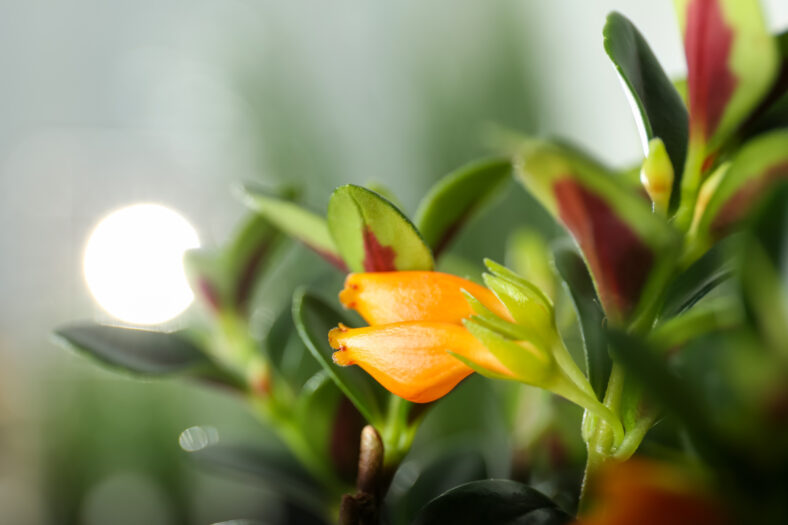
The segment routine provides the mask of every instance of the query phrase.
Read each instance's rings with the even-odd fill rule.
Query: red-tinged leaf
[[[727,171],[706,204],[705,209],[699,210],[693,230],[702,246],[722,237],[731,231],[752,208],[756,204],[777,184],[788,179],[788,131],[782,130],[762,135],[749,142],[733,159]]]
[[[213,313],[226,309],[232,309],[242,313],[247,311],[255,286],[272,257],[282,237],[263,217],[251,216],[237,231],[227,246],[221,249],[198,249],[187,252],[184,258],[184,264],[194,292]]]
[[[678,16],[683,31],[688,72],[688,99],[691,141],[709,145],[705,150],[712,152],[746,119],[771,87],[777,72],[778,53],[776,43],[765,24],[759,3],[755,0],[675,0]]]
[[[339,255],[327,227],[326,220],[319,215],[289,200],[271,194],[261,189],[250,186],[244,186],[240,191],[242,199],[246,205],[265,218],[274,226],[289,236],[301,242],[334,266],[343,271],[348,269]]]
[[[587,262],[596,278],[601,300],[607,311],[628,312],[633,308],[653,266],[654,255],[651,249],[632,230],[627,224],[620,220],[605,201],[570,178],[555,181],[554,186],[560,218],[576,240],[586,258]]]
[[[363,263],[364,270],[368,272],[375,272],[396,271],[395,263],[396,253],[390,246],[382,246],[375,235],[369,227],[365,227],[363,231],[363,237],[365,256]]]
[[[412,223],[390,202],[378,194],[367,189],[353,185],[346,185],[335,190],[329,202],[327,216],[328,228],[340,254],[350,270],[355,272],[370,271],[383,271],[432,270],[434,265],[431,252]]]
[[[719,0],[695,0],[689,3],[687,14],[687,25],[685,41],[685,50],[688,69],[688,94],[691,134],[699,133],[706,139],[716,131],[725,108],[737,84],[737,79],[728,66],[728,58],[731,51],[734,30],[725,22]]]
[[[669,272],[679,243],[675,230],[661,217],[652,212],[648,202],[636,191],[608,170],[581,153],[567,147],[535,141],[525,141],[516,164],[518,173],[525,185],[570,233],[579,246],[591,273],[599,296],[607,314],[615,320],[621,320],[633,314],[642,295],[649,289],[658,290]]]
[[[428,245],[432,247],[436,257],[447,247],[464,224],[490,199],[509,177],[511,166],[508,159],[492,158],[473,162],[460,168],[441,179],[429,192],[420,203],[416,221],[419,230]]]

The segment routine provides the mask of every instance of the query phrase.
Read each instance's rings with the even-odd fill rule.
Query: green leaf
[[[382,421],[381,401],[387,394],[371,377],[358,367],[344,367],[334,364],[332,357],[333,351],[328,342],[328,332],[341,322],[351,324],[346,318],[323,300],[302,289],[296,291],[293,301],[293,319],[303,342],[318,362],[327,372],[339,388],[350,400],[369,423],[377,427]]]
[[[423,508],[412,525],[441,525],[445,524],[462,525],[477,525],[481,523],[488,525],[510,525],[516,523],[527,523],[533,525],[562,525],[571,522],[573,518],[561,510],[547,496],[527,486],[513,481],[492,479],[471,482],[454,488],[432,500]]]
[[[140,376],[162,376],[176,374],[187,375],[242,388],[239,382],[232,379],[216,367],[190,339],[185,332],[173,332],[169,333],[104,325],[91,322],[82,322],[61,327],[54,331],[55,337],[66,347],[89,356],[114,369]]]
[[[699,219],[693,225],[693,232],[697,237],[696,243],[707,245],[733,231],[754,205],[777,184],[788,179],[788,130],[780,130],[758,136],[743,147],[732,160],[730,166],[704,208],[699,211]]]
[[[576,240],[592,275],[598,295],[608,316],[617,322],[632,316],[642,296],[654,294],[660,290],[672,270],[680,243],[677,233],[664,219],[652,213],[648,201],[619,179],[613,173],[585,155],[566,146],[527,139],[522,144],[516,165],[519,177],[527,188],[556,219],[563,224]]]
[[[668,286],[660,317],[666,319],[679,315],[690,309],[700,300],[730,278],[733,271],[733,262],[730,256],[731,243],[723,242],[717,244],[710,250],[683,272]]]
[[[427,194],[422,200],[415,221],[425,241],[433,250],[436,256],[445,249],[462,226],[502,185],[508,178],[512,166],[508,159],[492,158],[473,162],[460,168],[441,179]]]
[[[322,369],[305,382],[299,394],[295,411],[295,419],[301,428],[306,428],[310,430],[304,434],[312,448],[320,452],[327,462],[331,460],[330,450],[332,434],[339,404],[342,398],[342,394],[326,371]]]
[[[788,31],[784,31],[775,37],[780,53],[780,71],[774,84],[771,89],[747,123],[742,133],[744,140],[761,133],[775,129],[788,127]]]
[[[253,448],[234,445],[210,445],[204,448],[189,452],[189,457],[202,467],[236,477],[254,480],[273,492],[290,501],[298,503],[317,512],[322,513],[326,505],[325,497],[317,484],[305,470],[285,451],[275,449]]]
[[[395,206],[379,195],[360,186],[346,185],[336,189],[332,195],[328,207],[328,227],[341,255],[351,271],[358,272],[406,270],[432,270],[434,266],[432,254],[414,226]]]
[[[746,119],[770,88],[776,75],[778,58],[777,44],[767,29],[759,1],[723,0],[674,0],[684,41],[688,71],[688,92],[691,141],[708,143],[707,152],[715,149]]]
[[[416,474],[415,479],[403,494],[391,495],[398,487],[393,487],[387,496],[387,506],[396,517],[391,523],[411,523],[417,512],[433,499],[443,493],[461,484],[488,478],[488,471],[483,454],[469,444],[462,448],[452,442],[452,448],[441,447],[439,456],[430,460],[418,461],[414,459],[410,460],[417,465],[414,469]],[[409,472],[410,477],[415,473]]]
[[[684,425],[701,453],[710,461],[716,463],[724,457],[724,447],[718,439],[718,433],[706,415],[705,411],[698,401],[702,398],[689,383],[680,379],[668,368],[663,356],[650,347],[646,342],[636,337],[617,330],[609,330],[608,335],[611,354],[642,387],[649,395],[651,399],[659,404]]]
[[[322,369],[318,363],[307,349],[298,334],[293,321],[292,308],[286,308],[279,315],[269,329],[264,341],[265,352],[272,366],[276,371],[274,380],[283,379],[288,383],[292,392],[298,392],[307,381]]]
[[[271,261],[282,236],[262,217],[250,215],[235,233],[225,247],[218,249],[198,249],[188,251],[184,257],[184,265],[194,293],[214,312],[230,309],[246,313],[256,285]]]
[[[641,133],[644,149],[652,138],[659,137],[664,143],[676,174],[681,174],[683,170],[688,140],[688,113],[680,96],[669,79],[644,38],[630,20],[618,13],[614,12],[609,15],[603,32],[605,49],[621,77],[631,97]],[[680,186],[680,176],[674,178],[672,195],[677,198]]]
[[[250,186],[244,186],[241,190],[241,196],[244,203],[250,208],[264,217],[277,228],[286,234],[298,240],[317,253],[329,262],[344,271],[346,268],[332,239],[325,219],[319,215],[291,201],[270,194],[261,189]]]
[[[605,316],[598,298],[594,289],[593,283],[586,267],[581,257],[575,250],[565,244],[554,247],[554,262],[557,270],[564,282],[567,291],[571,296],[578,319],[583,342],[587,373],[590,384],[599,399],[603,399],[612,365],[612,361],[608,352],[608,344],[605,329]]]

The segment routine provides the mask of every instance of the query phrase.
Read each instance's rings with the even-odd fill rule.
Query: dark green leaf
[[[696,303],[724,282],[729,279],[733,271],[733,264],[730,255],[731,242],[724,241],[716,245],[677,277],[667,289],[661,315],[663,319],[673,317],[682,313],[689,309]]]
[[[540,525],[562,525],[571,522],[573,518],[561,510],[548,498],[539,492],[525,485],[510,480],[485,480],[471,482],[455,488],[434,499],[424,507],[415,520],[413,525],[441,525],[445,524],[462,525],[508,525],[517,524]]]
[[[466,448],[442,450],[440,456],[428,462],[417,471],[415,479],[412,483],[407,485],[407,491],[401,494],[391,494],[395,490],[390,491],[387,499],[388,507],[395,518],[394,523],[410,523],[418,511],[434,498],[456,486],[473,481],[488,478],[487,468],[483,455],[478,450]],[[392,485],[396,486],[399,480],[395,479]],[[414,472],[407,472],[408,476],[413,476]]]
[[[57,328],[54,335],[68,347],[97,359],[107,365],[129,372],[142,375],[163,375],[177,373],[210,365],[209,361],[199,348],[178,332],[169,333],[104,325],[91,322],[85,322]]]
[[[328,342],[328,331],[341,323],[349,323],[344,315],[337,311],[323,300],[302,289],[296,291],[293,301],[293,318],[302,340],[315,358],[328,373],[340,389],[351,401],[368,422],[376,426],[380,424],[382,419],[381,401],[385,396],[385,390],[360,368],[355,366],[344,367],[334,364],[332,357],[333,351]]]
[[[603,399],[612,364],[608,351],[605,327],[605,316],[598,298],[588,271],[580,255],[571,247],[564,244],[554,247],[554,259],[556,268],[572,298],[579,322],[586,359],[586,368],[589,380],[598,398]]]
[[[474,162],[460,168],[441,179],[422,200],[416,216],[416,224],[425,241],[433,250],[436,256],[445,249],[461,227],[486,200],[508,179],[511,169],[508,159],[494,158]]]
[[[350,270],[356,272],[368,271],[421,270],[432,270],[434,266],[431,252],[412,223],[391,203],[379,195],[362,187],[353,185],[346,185],[335,189],[328,206],[328,228],[340,253]]]
[[[318,485],[289,454],[280,450],[270,450],[227,445],[212,445],[189,453],[189,456],[201,466],[226,474],[255,480],[273,492],[291,501],[299,503],[318,512],[324,510],[325,502]]]
[[[680,175],[683,171],[688,141],[688,113],[680,96],[669,79],[644,38],[634,25],[624,15],[614,12],[609,15],[603,32],[605,49],[628,89],[635,103],[642,136],[647,144],[649,139],[660,137],[665,145],[676,175],[673,185],[672,200],[676,204],[680,186]]]
[[[724,456],[724,448],[718,439],[718,433],[709,420],[699,401],[701,397],[689,383],[680,379],[667,366],[664,355],[660,355],[645,342],[633,336],[620,331],[610,330],[608,334],[611,353],[616,362],[620,363],[634,380],[638,381],[651,400],[657,403],[684,425],[697,448],[709,462],[719,463]]]

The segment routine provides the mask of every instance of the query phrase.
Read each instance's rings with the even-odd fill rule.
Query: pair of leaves
[[[671,270],[679,245],[678,233],[664,220],[652,212],[646,200],[607,169],[585,155],[566,146],[534,140],[524,140],[517,155],[518,175],[526,187],[555,218],[563,224],[578,244],[593,278],[597,293],[608,317],[616,321],[626,320],[633,315],[642,295],[660,289]]]
[[[175,375],[190,377],[243,389],[243,385],[215,366],[185,332],[173,332],[169,333],[98,324],[93,322],[85,322],[61,327],[55,331],[55,336],[59,342],[68,348],[93,358],[105,365],[121,371],[144,377]]]
[[[432,251],[438,254],[446,247],[460,227],[501,184],[508,177],[509,163],[500,159],[491,159],[470,164],[448,175],[433,188],[421,203],[417,217],[418,228],[393,204],[378,193],[355,185],[346,185],[335,190],[329,202],[326,219],[293,203],[283,201],[253,188],[245,188],[244,200],[252,208],[264,216],[284,232],[298,239],[343,270],[356,271],[431,270],[434,265]]]
[[[525,523],[533,525],[565,525],[574,519],[557,507],[555,503],[539,492],[525,485],[513,481],[492,479],[467,483],[451,490],[434,499],[424,507],[414,521],[413,525],[435,525],[449,523],[459,525],[484,523],[488,525],[506,525],[516,523]]]

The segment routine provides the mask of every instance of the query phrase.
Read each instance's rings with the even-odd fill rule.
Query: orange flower
[[[468,292],[493,312],[511,320],[508,311],[488,289],[467,280],[445,273],[411,271],[349,274],[339,300],[347,307],[357,310],[372,326],[352,330],[342,325],[329,332],[329,342],[336,351],[333,355],[334,362],[344,366],[357,364],[391,392],[412,402],[427,403],[443,396],[474,371],[451,354],[482,364],[487,368],[503,376],[511,376],[511,372],[502,365],[484,345],[462,326],[463,319],[469,318],[473,313],[462,291]]]
[[[700,484],[696,483],[682,471],[670,466],[647,460],[639,459],[611,465],[603,470],[596,479],[598,503],[589,517],[579,521],[574,525],[628,525],[636,523],[643,525],[659,524],[690,525],[722,525],[730,523],[719,502],[714,500],[705,492]]]
[[[427,271],[401,271],[395,272],[357,273],[349,274],[345,282],[345,287],[339,295],[340,302],[347,308],[354,309],[371,325],[377,325],[409,321],[424,320],[460,324],[462,320],[471,316],[473,312],[462,292],[467,291],[491,311],[507,320],[512,320],[509,312],[491,291],[483,286],[450,274]]]

